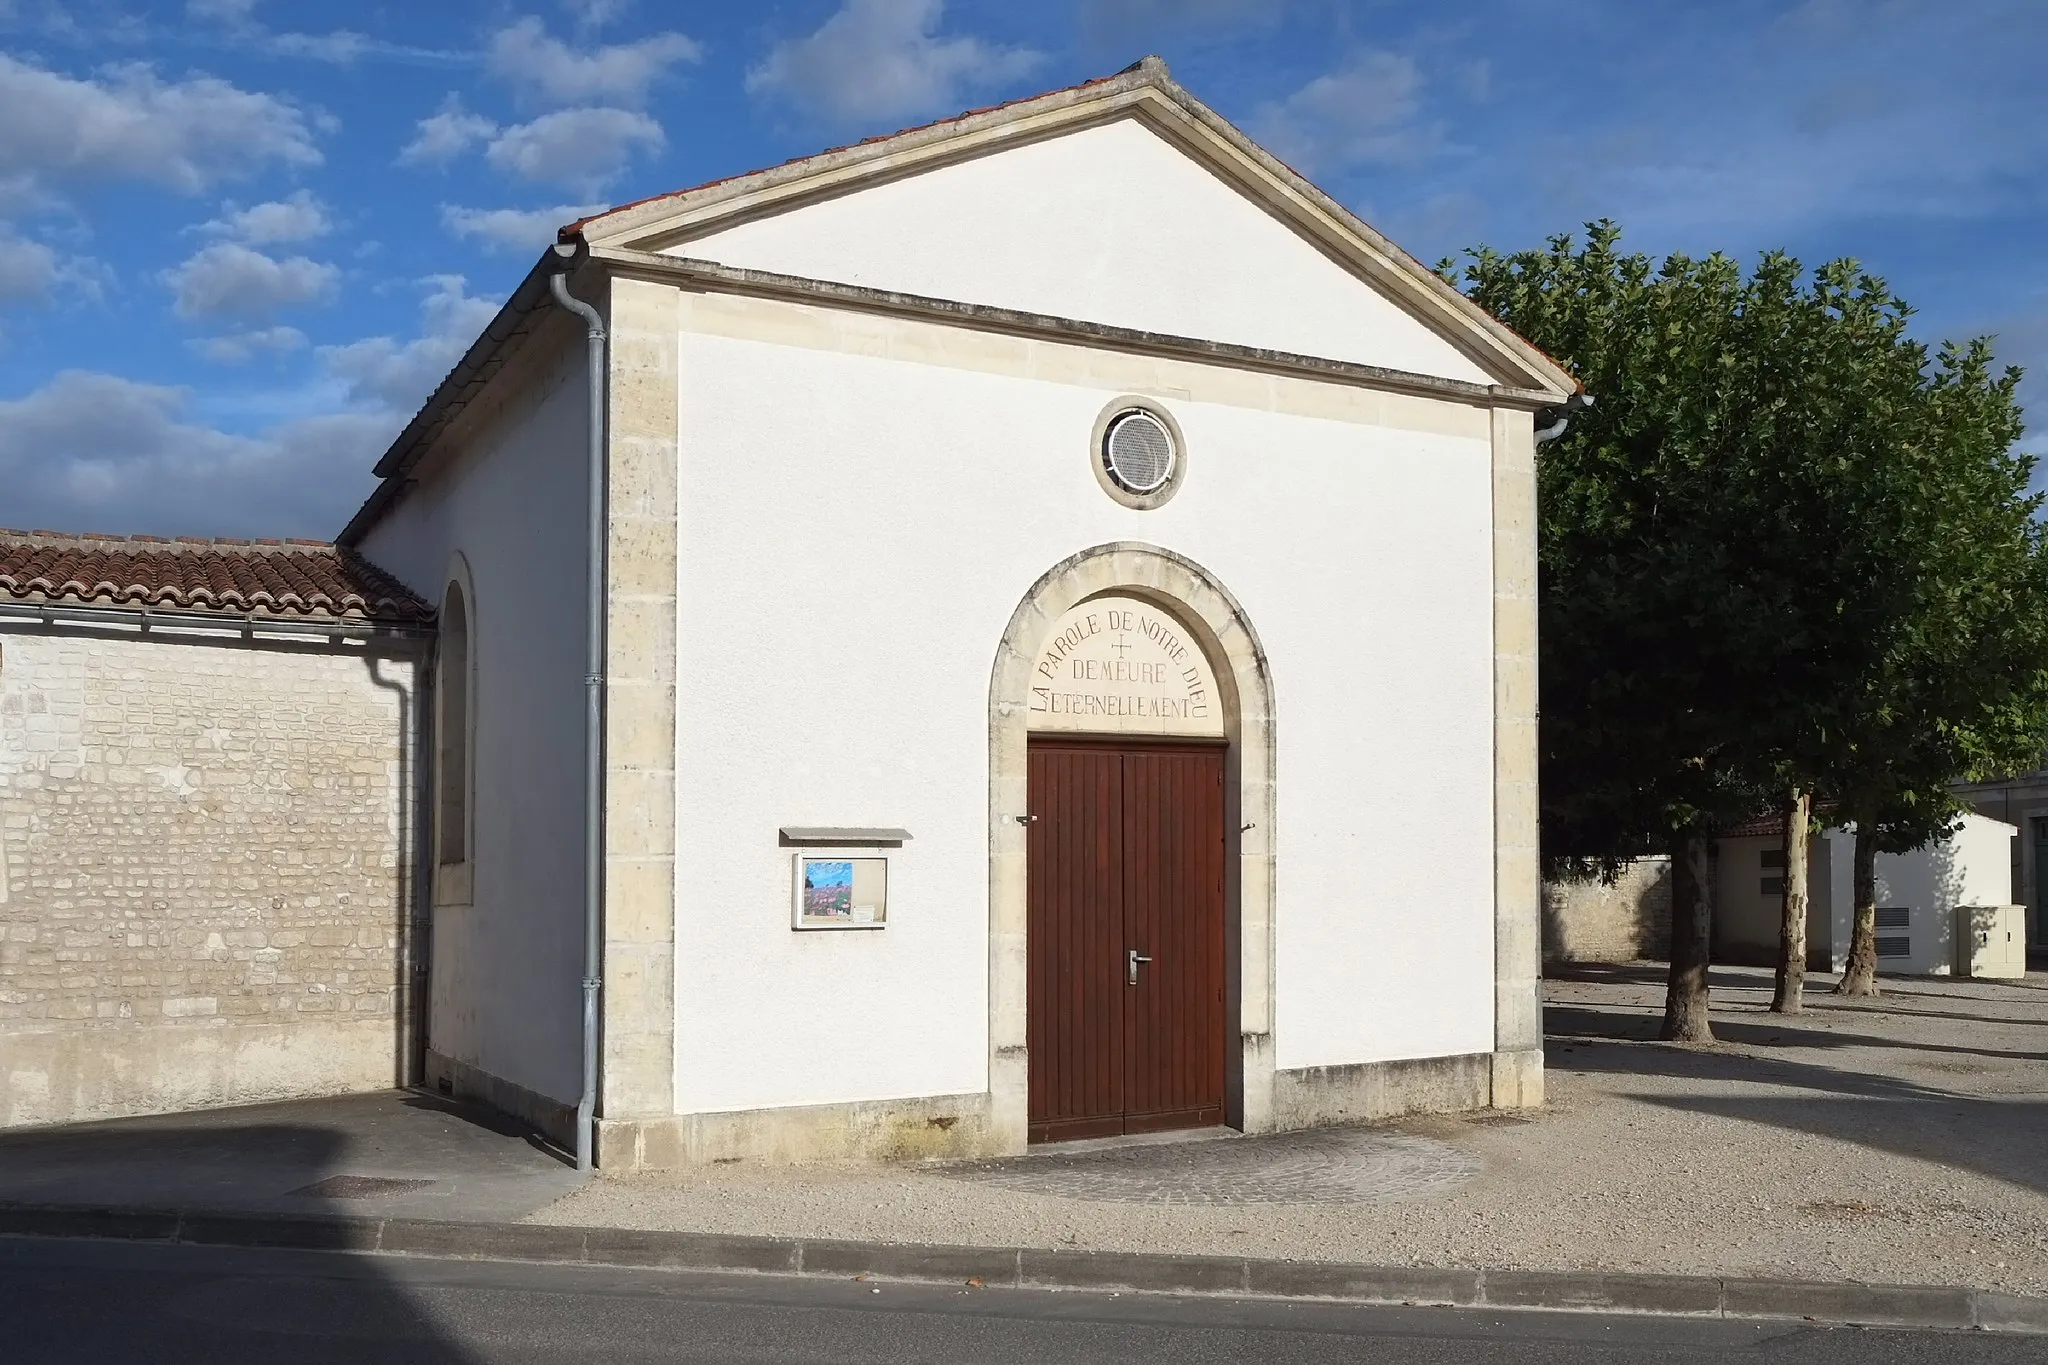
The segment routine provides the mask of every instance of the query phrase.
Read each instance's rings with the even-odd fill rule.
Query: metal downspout
[[[585,680],[584,960],[582,979],[582,1080],[576,1115],[575,1154],[578,1171],[592,1170],[599,1061],[598,1006],[602,975],[603,823],[603,717],[606,651],[607,484],[605,451],[606,329],[596,309],[567,292],[566,273],[589,254],[586,242],[558,242],[550,288],[554,302],[582,319],[586,325],[589,396],[586,661]]]
[[[408,1012],[411,1035],[405,1061],[405,1085],[427,1085],[425,1060],[428,1042],[433,941],[433,881],[437,860],[434,838],[435,766],[438,735],[435,719],[437,696],[435,681],[439,649],[437,638],[416,656],[414,747],[414,864],[410,931],[411,955]]]
[[[1541,410],[1553,416],[1553,420],[1549,425],[1536,428],[1534,444],[1539,447],[1563,435],[1569,426],[1571,414],[1576,410],[1591,407],[1594,401],[1591,393],[1581,390],[1570,396],[1564,404],[1556,408]]]

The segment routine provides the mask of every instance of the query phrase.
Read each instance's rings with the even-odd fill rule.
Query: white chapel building
[[[1064,1139],[1225,1125],[1255,1132],[1542,1100],[1536,771],[1535,426],[1576,387],[1560,368],[1200,103],[1151,58],[1116,76],[613,210],[569,226],[378,465],[382,483],[330,552],[404,587],[435,622],[412,731],[419,771],[416,989],[405,994],[416,1081],[510,1111],[611,1169],[726,1160],[1005,1154]]]

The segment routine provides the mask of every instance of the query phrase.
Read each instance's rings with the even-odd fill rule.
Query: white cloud
[[[899,118],[951,108],[963,102],[968,91],[1002,86],[1034,72],[1044,61],[1043,54],[1026,49],[996,47],[972,37],[941,37],[934,32],[942,15],[945,0],[849,0],[811,35],[778,43],[760,63],[749,70],[744,83],[749,94],[787,99],[810,114],[840,123]]]
[[[419,334],[410,338],[379,336],[318,351],[321,367],[348,407],[286,421],[251,435],[224,432],[193,419],[188,391],[91,371],[67,371],[19,400],[0,400],[0,488],[6,488],[9,518],[30,525],[132,533],[325,537],[334,535],[373,487],[373,462],[497,311],[496,302],[469,296],[461,276],[435,276],[425,280]],[[253,349],[293,344],[288,328],[241,334]],[[331,407],[337,395],[315,396]]]
[[[677,64],[698,62],[703,56],[701,45],[681,33],[662,32],[631,42],[579,51],[548,34],[539,18],[524,17],[493,36],[485,57],[489,71],[530,97],[549,104],[572,105],[599,102],[638,105],[645,102],[650,86]]]
[[[562,7],[574,17],[580,28],[589,29],[599,28],[626,12],[631,6],[631,0],[563,0]]]
[[[98,299],[113,280],[112,273],[104,263],[86,256],[65,257],[46,243],[18,235],[9,223],[0,222],[0,303],[42,304],[50,302],[61,288],[87,298]]]
[[[303,348],[309,342],[304,333],[295,328],[283,325],[247,330],[219,336],[197,339],[187,344],[197,353],[218,363],[239,364],[264,354],[283,354]]]
[[[304,166],[321,162],[306,113],[271,95],[246,91],[210,76],[165,83],[145,64],[127,64],[106,69],[97,78],[80,80],[0,54],[0,182],[20,181],[31,193],[54,181],[131,178],[189,194],[273,164]]]
[[[196,21],[217,25],[221,32],[210,36],[233,46],[265,55],[346,65],[365,57],[446,65],[473,62],[473,54],[423,48],[373,38],[356,31],[340,29],[324,33],[273,30],[255,18],[256,0],[188,0],[185,13]]]
[[[448,94],[436,113],[418,122],[414,139],[402,149],[397,159],[400,165],[442,165],[474,146],[497,135],[498,127],[492,120],[470,112],[463,106],[458,95]]]
[[[297,57],[343,65],[375,51],[397,56],[407,50],[389,48],[374,42],[362,34],[347,30],[338,30],[323,34],[293,32],[267,33],[261,36],[261,47],[278,56]]]
[[[44,301],[49,298],[59,278],[60,268],[56,251],[43,243],[13,236],[0,227],[0,301]]]
[[[309,240],[326,235],[333,227],[325,205],[309,191],[299,190],[281,200],[260,203],[243,208],[231,203],[223,205],[221,216],[201,225],[198,230],[207,234],[255,245]]]
[[[193,18],[234,25],[248,23],[258,0],[188,0],[186,10]]]
[[[165,283],[176,291],[175,311],[183,318],[221,316],[258,320],[282,308],[316,302],[330,293],[340,274],[335,266],[302,257],[277,259],[237,243],[225,242],[207,246],[162,276]]]
[[[1079,17],[1091,36],[1112,35],[1125,40],[1170,29],[1206,27],[1226,28],[1247,25],[1267,26],[1278,21],[1288,7],[1284,0],[1090,0]]]
[[[659,151],[666,142],[660,125],[644,114],[617,108],[599,107],[558,111],[503,130],[486,148],[486,158],[494,168],[538,182],[551,183],[588,194],[598,190],[621,174],[636,153]]]
[[[467,295],[464,276],[442,275],[424,280],[431,290],[421,304],[422,326],[419,336],[405,341],[386,335],[320,349],[323,365],[331,375],[345,385],[350,401],[377,406],[409,418],[453,367],[499,310],[499,302]]]
[[[562,205],[536,209],[484,209],[445,204],[439,209],[444,230],[457,238],[477,240],[493,251],[537,253],[555,240],[557,228],[606,208],[603,204]]]
[[[349,412],[299,419],[250,437],[226,433],[190,420],[188,392],[102,373],[71,370],[18,400],[0,402],[0,485],[8,489],[9,516],[31,525],[130,533],[267,536],[332,536],[374,483],[369,470],[401,420],[387,412]]]
[[[1445,147],[1445,137],[1441,127],[1416,123],[1425,79],[1416,62],[1404,55],[1382,51],[1357,52],[1342,68],[1310,81],[1283,100],[1262,106],[1251,121],[1250,129],[1264,145],[1305,174],[1366,163],[1403,163],[1421,160]]]

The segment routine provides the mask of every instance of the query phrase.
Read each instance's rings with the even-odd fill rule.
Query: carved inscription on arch
[[[1221,701],[1211,666],[1199,646],[1175,619],[1149,603],[1131,597],[1109,596],[1090,599],[1071,608],[1049,631],[1034,664],[1028,720],[1029,729],[1043,731],[1221,736],[1225,733]]]

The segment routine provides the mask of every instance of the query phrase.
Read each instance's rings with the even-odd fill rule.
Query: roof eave
[[[1555,405],[1567,395],[1551,388],[1479,383],[1360,363],[1142,330],[977,303],[896,292],[866,286],[768,272],[692,258],[610,247],[593,249],[591,260],[617,275],[658,281],[693,291],[781,300],[828,308],[912,318],[938,325],[1033,338],[1056,343],[1166,357],[1476,405],[1534,410]]]
[[[436,439],[535,330],[532,315],[549,304],[547,280],[556,267],[552,251],[544,251],[495,316],[384,453],[372,470],[381,481],[335,539],[338,545],[353,547],[400,498],[410,482],[406,477]]]
[[[1581,387],[1567,370],[1272,154],[1173,80],[1163,60],[1151,57],[1112,77],[872,140],[594,216],[563,230],[582,234],[591,246],[660,250],[717,222],[777,211],[815,197],[835,194],[879,176],[910,173],[946,162],[949,152],[969,156],[998,133],[1005,145],[1125,116],[1138,116],[1188,149],[1221,144],[1241,165],[1230,168],[1242,187],[1340,254],[1487,369],[1503,375],[1512,387],[1553,391],[1560,402]]]

